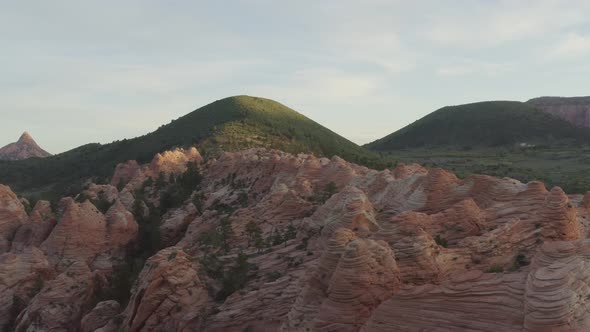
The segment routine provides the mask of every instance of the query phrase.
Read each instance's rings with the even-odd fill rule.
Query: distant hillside
[[[22,160],[34,157],[44,158],[45,157],[51,156],[51,154],[44,150],[39,146],[28,132],[24,132],[20,137],[18,141],[14,143],[11,143],[1,148],[0,149],[0,160]]]
[[[508,101],[492,101],[445,107],[434,112],[390,135],[366,145],[369,149],[377,151],[386,151],[405,148],[430,147],[486,147],[507,146],[521,143],[536,144],[553,144],[559,142],[572,142],[577,143],[590,142],[590,130],[579,128],[566,121],[551,115],[525,103]]]
[[[182,147],[198,144],[201,151],[207,155],[214,155],[222,151],[233,151],[253,147],[261,147],[274,148],[293,153],[304,152],[324,156],[338,155],[350,161],[364,163],[378,159],[373,154],[293,110],[279,103],[268,99],[244,96],[238,96],[220,100],[198,109],[144,136],[103,145],[99,144],[89,144],[43,160],[30,160],[15,162],[0,162],[0,183],[8,184],[18,191],[39,191],[59,190],[71,183],[79,183],[81,179],[92,177],[106,177],[111,175],[117,163],[132,159],[147,163],[156,153],[175,147]]]
[[[586,97],[541,97],[532,99],[526,102],[535,107],[565,120],[579,127],[590,127],[590,96]]]

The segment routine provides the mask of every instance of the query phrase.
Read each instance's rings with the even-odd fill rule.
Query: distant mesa
[[[526,102],[537,108],[569,122],[579,127],[585,127],[590,128],[590,96],[583,97],[541,97],[532,99]]]
[[[0,149],[0,160],[22,160],[34,157],[42,158],[47,157],[52,155],[44,150],[39,146],[28,132],[24,132],[21,136],[17,142],[8,144]]]

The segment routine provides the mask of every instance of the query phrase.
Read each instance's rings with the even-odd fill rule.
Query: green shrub
[[[268,280],[272,282],[275,281],[281,277],[282,275],[281,273],[277,271],[272,271],[274,272],[269,272],[267,275]]]
[[[312,199],[315,202],[319,204],[323,204],[324,203],[336,193],[338,192],[338,189],[335,183],[331,181],[327,184],[319,191],[315,193]]]
[[[503,272],[503,268],[500,266],[492,266],[486,270],[486,273],[501,273]]]
[[[525,266],[529,264],[529,262],[524,254],[518,254],[515,259],[515,267],[521,267]]]
[[[446,239],[442,238],[440,235],[436,235],[435,237],[435,241],[438,245],[443,247],[446,248],[448,247],[448,243]]]
[[[242,253],[240,253],[235,259],[233,265],[224,273],[222,281],[222,288],[220,292],[216,295],[217,300],[223,301],[230,295],[239,290],[244,288],[249,279],[249,272],[256,267],[248,262],[248,256]]]

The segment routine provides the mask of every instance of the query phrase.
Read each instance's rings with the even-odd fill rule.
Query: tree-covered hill
[[[5,161],[0,162],[0,183],[8,184],[15,190],[23,193],[44,192],[65,192],[70,186],[90,177],[105,178],[111,175],[117,163],[132,159],[147,163],[157,153],[175,147],[185,147],[197,144],[200,151],[207,155],[215,155],[222,151],[234,151],[254,147],[267,147],[294,153],[305,152],[328,157],[338,155],[350,161],[371,165],[379,159],[376,155],[353,143],[297,112],[277,102],[263,98],[244,96],[238,96],[222,99],[200,108],[146,135],[107,144],[88,144],[48,158],[9,162]]]
[[[445,147],[469,148],[506,146],[523,143],[530,145],[548,145],[565,142],[574,143],[590,142],[590,130],[575,127],[568,122],[537,109],[527,103],[507,101],[490,101],[454,106],[444,107],[401,129],[383,138],[366,145],[369,149],[376,151],[390,151],[399,149],[424,147],[428,148]]]

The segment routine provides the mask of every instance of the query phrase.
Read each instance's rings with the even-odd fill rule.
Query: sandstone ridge
[[[590,314],[587,309],[590,293],[590,241],[587,236],[590,219],[590,195],[568,195],[558,187],[548,188],[541,182],[522,183],[512,179],[477,175],[462,179],[445,170],[406,164],[380,171],[352,164],[338,157],[325,158],[258,148],[222,154],[219,158],[204,160],[196,149],[165,151],[143,166],[132,160],[117,166],[110,184],[90,184],[76,197],[63,198],[57,205],[41,201],[29,208],[7,186],[0,187],[0,328],[21,331],[41,330],[78,331],[411,331],[590,331]],[[137,266],[133,273],[122,273]]]

